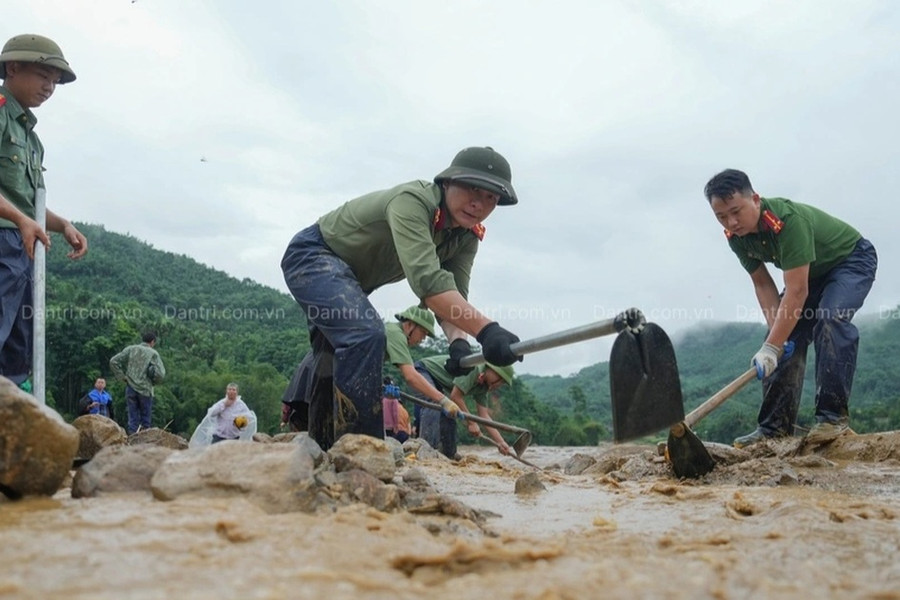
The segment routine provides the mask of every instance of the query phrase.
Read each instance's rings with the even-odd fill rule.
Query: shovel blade
[[[641,332],[635,334],[626,330],[619,334],[613,345],[609,364],[614,442],[623,442],[653,434],[668,428],[684,419],[684,410],[679,377],[674,349],[669,338],[662,328],[653,323],[647,323]]]
[[[522,455],[529,446],[532,440],[532,435],[530,431],[523,431],[517,438],[514,442],[512,446],[516,454],[516,457],[521,458]]]
[[[716,464],[714,460],[698,436],[685,424],[681,423],[681,427],[676,427],[670,430],[667,442],[667,454],[675,475],[680,478],[698,478],[712,471]],[[679,436],[674,433],[676,429],[683,433]]]

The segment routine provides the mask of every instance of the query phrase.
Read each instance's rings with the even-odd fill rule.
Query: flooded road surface
[[[537,472],[544,490],[529,494],[515,494],[516,479],[536,471],[491,449],[462,447],[463,461],[414,461],[436,488],[489,515],[482,529],[456,517],[381,513],[365,506],[346,507],[328,515],[285,514],[269,515],[242,498],[156,501],[147,494],[121,494],[91,499],[72,499],[64,489],[52,499],[0,500],[0,598],[170,599],[325,598],[533,599],[636,598],[847,598],[900,599],[900,462],[887,451],[893,438],[884,440],[884,459],[875,462],[778,456],[778,449],[740,464],[720,467],[704,481],[677,481],[649,453],[611,473],[566,474],[562,468],[575,454],[603,454],[601,448],[529,448],[526,458],[548,470]]]

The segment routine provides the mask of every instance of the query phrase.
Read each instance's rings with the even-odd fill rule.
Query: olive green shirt
[[[479,378],[485,371],[486,365],[480,364],[467,374],[454,379],[453,384],[459,388],[463,395],[467,398],[473,399],[478,405],[485,406],[489,406],[488,391],[488,386],[479,382]]]
[[[44,186],[42,169],[44,149],[34,129],[38,121],[31,110],[23,108],[5,87],[0,86],[0,194],[28,217],[35,218],[35,202],[36,190]],[[0,228],[16,228],[15,224],[8,220],[0,218]]]
[[[385,360],[395,365],[412,365],[414,362],[411,355],[407,339],[402,330],[400,323],[393,322],[385,324],[386,344],[386,353]]]
[[[781,198],[761,198],[761,214],[758,231],[744,236],[730,235],[728,239],[729,245],[748,273],[754,273],[763,262],[771,262],[779,269],[788,270],[809,264],[809,279],[815,279],[822,276],[852,253],[861,236],[858,231],[846,223],[814,207]],[[767,218],[766,210],[775,218],[775,222]]]
[[[113,373],[119,380],[123,379],[138,393],[144,396],[153,396],[153,385],[160,382],[165,376],[165,369],[157,351],[146,343],[128,346],[110,359],[110,366]],[[155,382],[150,380],[147,373],[149,364],[153,364],[156,374]]]
[[[447,216],[441,214],[442,188],[438,185],[424,181],[411,181],[386,190],[370,193],[352,200],[320,218],[318,223],[325,242],[353,271],[366,295],[384,284],[407,279],[412,290],[420,299],[455,289],[467,298],[472,265],[479,245],[479,237],[469,229],[441,227]]]
[[[448,373],[444,367],[445,362],[450,357],[447,355],[435,355],[419,359],[421,363],[432,377],[440,390],[446,394],[450,392],[454,384],[453,377]]]

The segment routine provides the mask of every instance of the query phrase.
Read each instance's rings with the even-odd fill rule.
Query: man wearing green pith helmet
[[[40,106],[54,94],[56,86],[72,82],[77,78],[58,45],[47,37],[33,34],[21,34],[8,40],[0,53],[0,76],[4,82],[0,89],[0,272],[4,273],[0,279],[0,374],[28,390],[32,351],[32,309],[33,261],[36,242],[50,247],[49,231],[61,233],[72,249],[68,257],[76,260],[86,253],[88,246],[86,238],[67,220],[48,209],[46,213],[46,232],[36,220],[36,202],[38,191],[44,187],[44,148],[35,131],[37,120],[32,110]]]
[[[447,395],[460,410],[467,411],[466,399],[475,400],[478,417],[490,419],[490,394],[503,385],[512,385],[514,373],[512,366],[499,366],[488,363],[479,365],[468,374],[454,378],[444,368],[447,357],[439,355],[423,358],[415,363],[415,369],[429,384]],[[457,432],[455,419],[449,417],[446,410],[441,413],[417,405],[415,411],[418,435],[449,458],[457,458]],[[500,452],[505,455],[510,454],[510,447],[495,428],[486,426],[488,434],[495,442]],[[481,437],[480,425],[470,420],[465,423],[471,436]]]
[[[382,437],[382,364],[386,343],[384,323],[367,297],[380,286],[406,279],[415,296],[436,315],[450,343],[447,370],[458,376],[469,371],[460,366],[460,360],[472,352],[466,335],[475,335],[487,360],[502,367],[519,359],[509,347],[520,339],[477,310],[467,300],[472,266],[485,232],[483,222],[497,206],[517,204],[508,161],[491,147],[469,147],[457,153],[450,166],[429,181],[416,180],[355,198],[320,218],[317,223],[299,232],[288,245],[281,264],[287,286],[308,318],[311,349],[296,378],[309,407],[309,429],[311,437],[327,450],[343,433],[358,433]]]

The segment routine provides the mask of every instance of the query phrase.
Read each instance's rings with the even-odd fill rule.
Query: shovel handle
[[[510,345],[510,350],[518,356],[612,334],[627,330],[637,333],[642,330],[646,320],[642,312],[634,307],[620,313],[614,318],[570,329],[540,337],[515,343]],[[460,365],[465,368],[471,367],[486,362],[482,353],[468,355],[460,360]]]
[[[703,418],[739,391],[748,383],[757,377],[757,372],[755,367],[751,367],[745,372],[688,414],[683,421],[688,427],[692,427]]]
[[[472,421],[486,426],[515,433],[530,433],[527,429],[505,424],[489,419],[477,416],[464,411],[458,411],[459,418]],[[441,410],[441,406],[434,402],[416,397],[401,391],[400,394],[401,398],[408,400],[423,407],[436,410]]]

